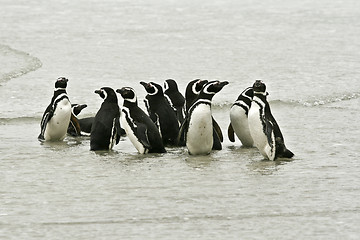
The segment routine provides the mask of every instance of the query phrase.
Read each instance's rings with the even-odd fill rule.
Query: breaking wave
[[[37,58],[33,56],[26,52],[15,49],[5,45],[0,45],[0,62],[2,65],[0,72],[0,83],[11,80],[12,78],[16,78],[23,75],[36,70],[42,66],[42,62]]]

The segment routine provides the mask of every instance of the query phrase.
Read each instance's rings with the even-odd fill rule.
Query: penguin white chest
[[[271,146],[269,145],[267,136],[264,131],[264,128],[262,118],[265,117],[261,115],[260,107],[257,102],[256,104],[254,101],[249,111],[248,117],[249,129],[255,145],[263,156],[268,159],[273,160],[273,151]]]
[[[244,146],[251,147],[252,147],[254,143],[251,135],[250,132],[248,121],[248,116],[247,116],[245,111],[242,107],[234,105],[230,110],[230,121],[235,133]]]
[[[65,138],[69,124],[71,115],[71,105],[68,99],[63,99],[57,103],[55,110],[52,117],[48,123],[47,124],[46,129],[44,135],[46,140],[54,141],[58,140],[62,140]]]
[[[213,132],[212,117],[210,105],[206,104],[199,104],[192,112],[188,128],[186,139],[186,145],[188,149],[190,154],[196,155],[201,154],[207,154],[211,151],[213,144]]]
[[[134,132],[133,128],[131,127],[137,127],[135,126],[130,126],[130,124],[134,124],[130,116],[129,110],[127,108],[123,107],[120,118],[122,128],[125,130],[127,136],[140,154],[144,154],[148,152],[147,151],[143,145],[138,139]]]

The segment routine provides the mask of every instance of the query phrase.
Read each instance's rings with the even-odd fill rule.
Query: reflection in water
[[[275,161],[265,160],[264,159],[259,161],[253,161],[251,162],[247,165],[250,171],[261,173],[259,174],[264,175],[270,175],[279,170],[280,169],[279,166],[284,165],[294,160],[284,159],[279,159]]]
[[[214,162],[216,159],[211,155],[213,154],[208,154],[210,155],[199,155],[193,156],[195,155],[189,155],[189,156],[185,158],[185,161],[188,165],[189,166],[193,168],[198,168],[202,169],[210,166],[212,162]]]

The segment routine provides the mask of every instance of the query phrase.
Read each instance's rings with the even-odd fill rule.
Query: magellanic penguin
[[[185,137],[186,145],[190,155],[202,155],[209,154],[213,148],[214,140],[213,134],[217,134],[215,133],[213,124],[214,122],[212,115],[211,106],[211,102],[214,95],[221,90],[224,86],[228,84],[227,80],[222,82],[219,81],[209,81],[203,88],[195,101],[189,110],[186,118],[183,125],[183,131],[185,131]]]
[[[121,124],[125,130],[128,137],[140,154],[153,153],[165,153],[166,151],[164,147],[162,139],[159,131],[157,127],[150,117],[137,105],[137,98],[134,89],[127,87],[116,90],[124,99],[121,116]]]
[[[179,131],[179,124],[175,112],[168,102],[165,98],[161,85],[151,82],[148,83],[142,82],[139,83],[144,86],[144,87],[147,92],[145,99],[145,104],[149,114],[150,118],[156,123],[159,128],[163,141],[165,145],[175,145]]]
[[[66,90],[68,79],[61,77],[56,80],[54,93],[51,101],[44,113],[41,122],[41,132],[37,138],[41,141],[60,141],[64,139],[66,135],[70,120],[71,116],[71,104],[67,95]]]
[[[71,120],[68,127],[67,133],[72,136],[76,137],[77,136],[81,136],[81,127],[79,121],[78,117],[77,119],[78,114],[82,111],[82,109],[86,108],[88,106],[85,104],[71,104],[72,107]]]
[[[208,82],[208,80],[207,80],[196,79],[189,82],[186,88],[185,97],[186,105],[185,110],[185,112],[187,116],[189,109],[196,100],[202,89]],[[213,150],[221,150],[222,148],[223,137],[222,132],[218,124],[213,117],[213,131],[214,131],[213,135],[214,139]],[[183,123],[180,128],[180,133],[178,137],[178,145],[183,146],[185,145],[185,139],[184,132],[186,132],[181,129],[184,128]]]
[[[179,92],[178,87],[178,86],[175,80],[171,79],[167,79],[164,83],[164,95],[170,104],[171,107],[175,110],[177,118],[180,124],[182,123],[185,117],[185,99],[183,95]]]
[[[230,123],[228,129],[228,137],[231,142],[235,142],[234,132],[244,147],[253,147],[254,143],[250,133],[248,121],[248,113],[251,106],[253,95],[253,91],[252,87],[248,87],[240,94],[235,102],[230,109]]]
[[[255,145],[263,156],[268,159],[273,161],[278,158],[290,158],[294,156],[292,152],[285,147],[284,139],[279,127],[272,114],[270,108],[267,98],[266,85],[260,80],[256,80],[253,86],[253,90],[254,94],[252,103],[249,112],[248,116],[249,126],[250,132],[253,139]]]
[[[92,124],[90,138],[90,150],[94,151],[101,150],[108,150],[112,149],[114,145],[119,143],[120,137],[120,133],[121,131],[119,117],[120,119],[120,110],[118,104],[118,100],[115,92],[112,88],[108,87],[104,87],[94,92],[99,95],[104,100],[100,108],[96,114]]]

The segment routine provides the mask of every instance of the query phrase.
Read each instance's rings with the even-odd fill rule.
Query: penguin
[[[124,100],[121,115],[121,124],[124,128],[127,135],[130,140],[140,154],[153,153],[165,153],[166,151],[159,131],[157,127],[153,121],[142,109],[138,107],[137,101],[137,97],[135,92],[133,88],[127,87],[120,88],[115,91],[122,96]]]
[[[267,102],[267,98],[266,85],[260,80],[256,80],[253,86],[253,99],[248,115],[248,122],[251,135],[255,145],[263,156],[268,159],[273,161],[279,158],[291,158],[295,155],[291,151],[287,149],[285,145],[283,136],[277,123],[271,112],[269,103]]]
[[[101,150],[111,150],[115,144],[118,144],[120,137],[120,120],[119,122],[120,114],[120,110],[118,104],[118,100],[115,92],[112,88],[108,87],[104,87],[94,92],[99,95],[104,100],[100,108],[96,114],[92,124],[90,136],[90,150],[94,151]]]
[[[227,80],[222,82],[219,81],[210,81],[203,87],[197,98],[190,108],[188,112],[187,116],[184,122],[184,126],[186,146],[190,155],[202,155],[209,154],[213,148],[214,140],[213,134],[216,133],[213,126],[214,122],[212,115],[211,108],[211,102],[214,95],[219,92],[222,88],[228,84]]]
[[[189,109],[197,98],[199,94],[202,89],[208,82],[208,80],[195,79],[195,80],[190,81],[187,86],[185,94],[186,104],[186,116],[187,114]],[[214,139],[213,144],[213,150],[221,150],[222,148],[223,137],[221,129],[213,117],[213,135]],[[185,138],[184,133],[185,131],[181,129],[184,128],[183,123],[180,128],[181,133],[178,137],[178,145],[183,146],[185,146]]]
[[[228,137],[231,142],[235,142],[234,131],[236,135],[241,142],[244,147],[253,147],[254,143],[250,133],[248,121],[248,113],[251,106],[253,95],[253,91],[252,87],[248,87],[240,94],[235,102],[230,109],[230,123],[228,129]]]
[[[42,117],[41,124],[41,131],[38,137],[38,141],[61,141],[65,138],[69,124],[71,116],[71,104],[67,95],[66,90],[68,79],[64,77],[59,77],[55,83],[55,88],[53,96],[50,103],[46,109]]]
[[[77,116],[82,110],[83,109],[87,107],[87,105],[85,104],[71,104],[72,109],[71,118],[67,131],[68,134],[75,137],[76,136],[81,136],[81,126],[77,117]]]
[[[145,100],[145,104],[150,117],[158,127],[165,145],[169,145],[171,146],[176,145],[176,141],[179,131],[179,124],[176,115],[175,111],[171,108],[170,104],[166,100],[161,85],[157,84],[153,82],[146,83],[144,82],[140,82],[141,85],[143,85],[148,94],[146,95]]]
[[[180,125],[183,121],[185,117],[185,99],[183,95],[179,92],[178,87],[178,86],[175,80],[171,79],[167,79],[164,83],[164,95],[168,101],[170,105],[174,110],[176,114],[179,123]]]

